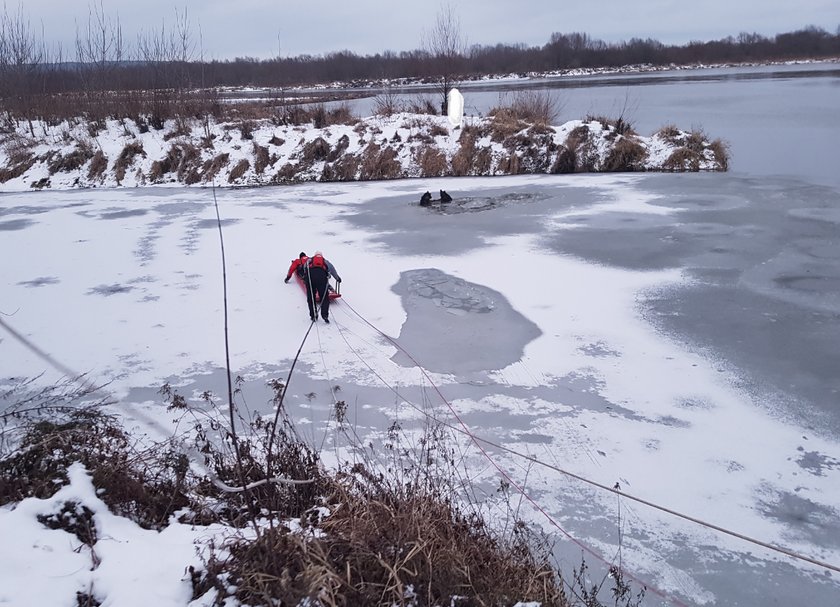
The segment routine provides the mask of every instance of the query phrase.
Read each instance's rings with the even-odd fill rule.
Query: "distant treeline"
[[[834,35],[821,28],[810,27],[769,38],[755,33],[706,42],[693,42],[683,45],[665,45],[656,40],[634,38],[626,42],[608,43],[591,37],[584,33],[554,33],[547,44],[533,47],[522,44],[472,45],[458,60],[458,72],[463,77],[490,74],[540,72],[579,68],[617,67],[634,64],[649,64],[659,66],[705,63],[726,63],[840,57],[840,26]],[[434,78],[441,74],[435,58],[423,50],[403,52],[385,52],[372,55],[358,55],[349,51],[332,52],[322,56],[304,55],[292,58],[260,60],[244,57],[229,61],[212,63],[213,84],[270,86],[403,78]]]
[[[815,26],[770,37],[746,33],[714,41],[669,46],[652,39],[634,39],[618,43],[607,43],[582,33],[554,33],[544,46],[509,44],[463,46],[448,43],[451,23],[445,23],[436,44],[420,50],[360,55],[347,51],[284,58],[258,59],[244,57],[221,61],[205,61],[187,14],[176,11],[175,24],[141,36],[131,46],[124,39],[118,18],[111,19],[93,4],[86,27],[78,27],[72,54],[49,44],[40,29],[32,26],[21,5],[16,13],[4,9],[0,17],[0,115],[9,127],[15,120],[41,118],[52,121],[83,114],[91,118],[145,116],[155,127],[168,117],[184,113],[203,114],[230,111],[220,105],[212,89],[222,86],[264,86],[280,91],[296,85],[405,79],[447,83],[480,75],[554,71],[575,68],[617,67],[634,64],[656,65],[741,62],[840,57],[840,26],[835,35]],[[289,103],[281,91],[274,103]],[[456,25],[453,36],[461,37]]]

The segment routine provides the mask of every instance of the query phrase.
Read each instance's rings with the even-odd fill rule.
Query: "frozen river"
[[[281,283],[289,261],[299,250],[322,248],[343,275],[345,300],[334,306],[331,325],[316,324],[290,388],[290,412],[304,435],[331,459],[349,457],[331,423],[335,385],[361,440],[381,444],[394,420],[407,432],[425,426],[424,413],[455,424],[454,413],[477,435],[544,462],[721,526],[833,563],[840,563],[840,411],[838,407],[840,316],[840,196],[836,190],[795,181],[712,174],[682,175],[477,178],[318,185],[219,192],[228,261],[233,371],[244,378],[243,395],[251,411],[269,412],[270,378],[283,378],[309,323],[299,287]],[[169,380],[187,394],[224,391],[219,252],[210,190],[149,188],[129,191],[71,191],[3,195],[0,221],[4,320],[64,365],[110,383],[126,415],[162,413],[159,385]],[[840,588],[835,575],[622,499],[623,562],[665,596],[698,603],[765,605],[770,592],[781,604],[831,605]],[[568,532],[608,560],[616,553],[617,498],[496,448],[491,455]],[[4,380],[50,371],[50,366],[7,334],[0,343]],[[479,494],[492,506],[499,478],[463,436],[454,434]],[[414,205],[418,192],[445,188],[456,200],[444,213]],[[579,563],[581,548],[558,538],[558,555],[567,571]],[[540,513],[522,507],[523,516],[556,534]],[[670,602],[650,590],[646,605]]]
[[[555,538],[557,555],[566,572],[579,565],[582,552],[557,526],[587,547],[586,562],[597,570],[598,556],[614,560],[621,526],[622,562],[650,587],[644,604],[790,605],[837,606],[840,575],[674,517],[571,479],[558,467],[686,514],[837,566],[840,562],[840,292],[840,183],[820,150],[837,137],[837,75],[799,76],[594,86],[590,104],[600,114],[608,96],[642,100],[635,115],[642,132],[652,106],[664,120],[691,127],[693,114],[713,136],[734,136],[735,170],[730,174],[538,176],[442,179],[218,191],[227,254],[232,364],[249,411],[270,412],[269,379],[284,377],[310,323],[301,290],[281,282],[290,261],[301,250],[322,249],[342,274],[344,298],[331,312],[332,324],[315,324],[289,388],[289,410],[302,436],[323,450],[325,461],[353,457],[331,417],[337,397],[348,404],[347,423],[384,460],[389,428],[397,421],[409,442],[432,415],[496,443],[486,454],[543,509],[521,505],[520,514]],[[66,367],[107,382],[125,416],[168,424],[157,389],[168,380],[186,395],[224,391],[221,273],[213,197],[207,189],[146,188],[0,194],[0,310],[3,321]],[[488,459],[460,433],[450,435],[486,511],[497,512],[499,478]],[[5,331],[0,336],[0,383],[45,372],[44,382],[60,373]],[[418,207],[420,192],[446,189],[456,200],[443,211]],[[756,108],[773,114],[785,148],[752,136],[771,121]],[[704,95],[719,84],[718,105]],[[792,110],[799,94],[808,111]],[[707,99],[693,109],[686,98]]]

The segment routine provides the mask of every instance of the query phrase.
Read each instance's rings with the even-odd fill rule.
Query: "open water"
[[[686,130],[700,127],[712,138],[720,138],[729,143],[732,154],[731,172],[760,176],[794,176],[810,183],[840,186],[840,63],[693,70],[605,76],[559,77],[499,82],[466,83],[461,86],[467,115],[486,115],[489,110],[508,101],[519,91],[540,91],[550,94],[557,112],[557,124],[591,115],[628,120],[639,134],[647,136],[670,123]],[[355,113],[365,116],[375,112],[375,96],[348,101]],[[408,101],[431,94],[428,88],[399,89],[400,96]]]

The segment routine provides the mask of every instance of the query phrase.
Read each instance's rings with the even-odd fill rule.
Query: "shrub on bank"
[[[255,541],[241,541],[229,546],[226,557],[212,556],[200,588],[215,587],[223,597],[232,594],[244,604],[257,605],[269,597],[283,605],[315,604],[332,605],[439,605],[456,604],[511,605],[520,601],[536,601],[547,607],[564,607],[568,604],[559,577],[546,550],[537,548],[524,527],[507,540],[494,534],[477,515],[469,513],[431,488],[406,488],[394,482],[372,480],[372,474],[359,470],[355,473],[340,473],[330,479],[326,505],[318,518],[317,533],[291,533],[285,528],[273,528]]]
[[[526,122],[514,108],[498,108],[490,118],[467,118],[461,128],[453,130],[445,117],[396,114],[389,118],[375,117],[349,124],[333,124],[317,130],[314,126],[276,126],[270,121],[247,120],[230,123],[178,120],[164,126],[170,146],[161,148],[161,138],[153,133],[140,133],[132,120],[110,121],[99,134],[95,151],[84,124],[43,126],[46,138],[52,137],[51,128],[60,132],[60,143],[53,144],[18,133],[7,137],[0,151],[0,181],[10,188],[51,187],[120,186],[169,183],[208,184],[217,181],[230,185],[385,179],[415,177],[618,171],[678,171],[727,170],[729,161],[728,147],[720,140],[710,141],[703,131],[685,132],[671,126],[648,138],[634,134],[632,127],[621,119],[612,121],[602,117],[555,126]],[[325,109],[320,121],[333,115]],[[111,163],[105,153],[115,154]]]
[[[84,465],[98,494],[113,513],[129,518],[147,529],[164,529],[175,517],[192,525],[225,522],[231,529],[223,550],[211,544],[204,570],[190,569],[195,599],[213,591],[216,603],[268,606],[279,604],[347,605],[470,604],[508,604],[531,599],[547,606],[568,606],[557,570],[551,564],[550,551],[519,523],[510,536],[500,536],[468,505],[454,501],[453,475],[442,433],[428,430],[420,454],[394,448],[395,466],[385,471],[361,462],[347,469],[324,472],[316,452],[298,440],[288,419],[278,425],[258,419],[236,437],[225,430],[211,394],[205,392],[202,405],[192,405],[166,385],[163,392],[172,414],[188,416],[193,407],[201,407],[192,434],[192,451],[170,440],[152,444],[129,435],[116,419],[100,410],[106,403],[86,404],[93,391],[73,390],[31,397],[26,387],[0,417],[0,506],[30,497],[49,498],[68,482],[67,470],[76,462]],[[92,512],[80,501],[66,501],[60,509],[37,519],[48,528],[66,530],[94,555],[101,539],[111,542],[118,538],[101,538]],[[267,476],[275,474],[312,481],[303,485],[265,483]],[[235,487],[249,484],[250,490],[230,492],[219,490],[222,480]],[[94,586],[81,594],[86,605],[98,595]],[[388,434],[398,444],[396,423]],[[252,528],[248,534],[236,530],[246,524]],[[276,394],[283,395],[283,385],[276,381]],[[209,438],[220,431],[221,440]]]

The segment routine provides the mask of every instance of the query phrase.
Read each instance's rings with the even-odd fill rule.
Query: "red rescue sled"
[[[328,292],[331,303],[332,302],[341,297],[340,290],[340,283],[337,283],[335,289],[332,285],[328,279]],[[306,285],[303,278],[295,271],[294,275],[298,283],[301,287],[306,294]],[[320,303],[320,296],[316,291],[315,295],[315,299],[316,303]]]

